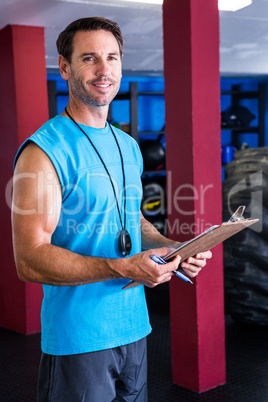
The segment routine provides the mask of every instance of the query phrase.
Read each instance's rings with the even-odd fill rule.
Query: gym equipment
[[[242,150],[235,153],[234,160],[226,165],[226,179],[223,183],[223,221],[227,218],[237,205],[246,204],[245,217],[260,218],[260,223],[254,227],[248,228],[224,242],[224,277],[225,299],[225,309],[234,319],[260,325],[268,325],[268,305],[267,301],[268,293],[268,182],[268,147],[262,147]]]
[[[255,119],[256,117],[254,114],[249,111],[249,109],[243,106],[237,105],[239,106],[233,106],[229,107],[226,111],[221,112],[221,123],[222,127],[230,126],[231,127],[246,127],[250,125],[251,121]]]
[[[159,177],[155,176],[153,177],[147,177],[142,180],[143,188],[142,211],[144,215],[154,215],[158,213],[165,213],[166,207],[166,176],[161,176]]]
[[[165,168],[165,149],[163,145],[162,145],[160,141],[162,137],[163,136],[159,136],[156,140],[153,139],[145,140],[141,142],[140,147],[143,158],[144,164],[144,170],[150,171],[153,170],[161,170]]]

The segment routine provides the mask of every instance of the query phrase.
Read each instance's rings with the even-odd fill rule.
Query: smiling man
[[[63,78],[69,81],[69,94],[70,98],[69,105],[76,104],[76,99],[85,106],[93,108],[102,107],[109,105],[118,92],[122,76],[121,67],[121,59],[122,55],[118,45],[112,33],[106,31],[98,30],[86,32],[82,31],[76,33],[73,42],[73,50],[71,63],[68,62],[69,57],[59,56],[59,65]]]
[[[59,67],[62,78],[68,82],[69,102],[64,112],[47,122],[22,145],[16,156],[12,221],[15,259],[20,280],[42,283],[44,294],[41,315],[42,332],[41,337],[42,355],[40,365],[38,385],[38,401],[72,402],[123,401],[147,401],[147,389],[146,336],[151,332],[143,285],[126,290],[121,289],[131,280],[152,287],[170,280],[180,261],[179,255],[167,265],[159,265],[150,258],[152,254],[165,255],[178,244],[160,235],[157,231],[139,212],[142,194],[141,177],[143,164],[139,147],[132,137],[106,123],[108,108],[119,89],[122,73],[122,60],[123,40],[120,29],[115,22],[103,18],[95,17],[81,19],[73,22],[60,34],[57,43],[59,55]],[[212,253],[206,252],[191,258],[181,265],[189,277],[196,277]]]

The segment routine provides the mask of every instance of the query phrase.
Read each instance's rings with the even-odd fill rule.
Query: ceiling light
[[[158,4],[162,5],[164,0],[122,0],[120,1],[136,2],[140,3],[153,4]]]
[[[236,11],[252,4],[252,0],[218,0],[218,6],[219,10],[224,11]],[[163,0],[122,0],[120,1],[124,1],[151,4],[163,4]]]
[[[218,6],[219,10],[224,11],[233,11],[233,12],[243,8],[252,4],[252,0],[218,0]]]

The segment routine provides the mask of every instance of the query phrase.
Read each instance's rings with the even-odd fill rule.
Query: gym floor
[[[206,392],[199,394],[172,384],[170,342],[168,288],[164,284],[161,290],[147,289],[147,297],[153,331],[148,338],[148,368],[149,402],[171,402],[175,401],[194,402],[268,402],[268,327],[251,325],[235,321],[230,317],[226,315],[226,345],[227,379],[226,384]],[[4,329],[0,327],[0,402],[34,402],[36,398],[36,385],[40,353],[40,334],[26,336]]]

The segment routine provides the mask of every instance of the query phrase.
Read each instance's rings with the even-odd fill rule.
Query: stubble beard
[[[74,96],[80,101],[87,106],[94,107],[103,107],[109,105],[112,101],[118,92],[120,83],[119,84],[114,80],[109,79],[105,78],[101,79],[97,79],[87,82],[88,89],[92,83],[102,82],[103,83],[111,83],[113,86],[113,91],[106,95],[93,96],[87,88],[86,88],[81,79],[75,77],[73,72],[71,78],[68,83],[68,84]],[[103,96],[107,99],[104,100],[99,99],[104,97]]]

